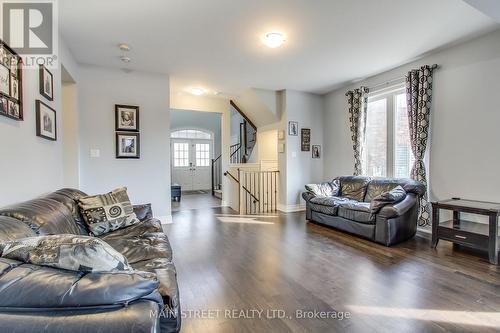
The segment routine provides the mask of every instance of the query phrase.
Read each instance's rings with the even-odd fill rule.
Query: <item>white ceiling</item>
[[[490,31],[500,27],[494,21],[461,0],[209,0],[65,0],[59,2],[61,31],[66,42],[79,62],[105,66],[171,74],[173,90],[183,90],[194,85],[229,94],[237,94],[249,87],[278,90],[289,89],[323,93],[350,81],[372,75],[413,59],[434,49]],[[287,41],[280,49],[269,49],[260,42],[260,35],[273,29],[287,33]],[[119,59],[121,52],[116,45],[121,42],[127,42],[132,46],[131,63],[125,66]]]

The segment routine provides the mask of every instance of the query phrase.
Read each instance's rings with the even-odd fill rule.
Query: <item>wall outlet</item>
[[[100,150],[98,149],[91,149],[90,152],[90,157],[93,158],[99,158],[100,156]]]
[[[296,158],[297,156],[297,152],[293,151],[291,155],[293,157],[291,158]]]

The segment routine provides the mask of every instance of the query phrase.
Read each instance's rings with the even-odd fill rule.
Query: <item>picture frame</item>
[[[53,75],[45,66],[41,65],[40,64],[39,71],[39,90],[40,94],[48,100],[53,102],[54,96],[54,82]]]
[[[315,159],[320,159],[321,157],[321,145],[312,145],[312,158]]]
[[[23,105],[23,78],[22,71],[23,67],[22,58],[12,49],[0,39],[0,102],[1,106],[0,115],[19,121],[24,120]]]
[[[289,121],[288,128],[288,132],[289,136],[298,136],[298,122],[294,121]]]
[[[115,107],[115,131],[134,132],[139,132],[140,125],[139,120],[139,107],[130,105],[120,105],[116,104]]]
[[[305,151],[306,152],[310,151],[311,147],[311,130],[307,128],[302,128],[301,131],[301,151]]]
[[[40,100],[36,100],[36,135],[45,139],[52,141],[57,141],[57,112],[52,108]]]
[[[3,97],[0,97],[0,114],[5,115],[9,114],[8,113],[8,109],[9,107],[8,102],[9,102],[7,98]]]
[[[6,67],[2,65],[0,65],[0,93],[7,96],[10,96],[10,91],[11,87],[10,82],[10,70]]]
[[[140,159],[140,133],[136,132],[116,132],[116,159]]]

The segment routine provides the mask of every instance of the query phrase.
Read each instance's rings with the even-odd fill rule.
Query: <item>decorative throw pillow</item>
[[[340,188],[340,182],[338,179],[334,179],[334,180],[330,182],[326,182],[319,184],[311,184],[305,185],[306,190],[312,193],[317,196],[322,197],[327,197],[338,196]]]
[[[106,194],[84,197],[78,199],[80,210],[82,215],[92,234],[97,236],[122,228],[135,224],[140,222],[133,210],[133,207],[127,194],[127,189],[123,187]]]
[[[389,191],[381,194],[372,199],[370,206],[371,213],[374,214],[378,213],[378,211],[386,205],[390,204],[394,204],[399,202],[403,200],[406,196],[406,192],[402,186],[398,186]]]
[[[62,234],[60,235],[55,235],[31,237],[1,243],[2,257],[27,263],[52,267],[75,271],[86,272],[132,271],[125,257],[105,242],[95,237],[81,236],[70,234]]]

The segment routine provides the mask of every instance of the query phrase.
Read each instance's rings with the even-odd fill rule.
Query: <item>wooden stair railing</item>
[[[278,179],[279,171],[243,171],[238,168],[238,178],[227,171],[223,174],[238,183],[240,189],[239,194],[239,200],[240,214],[245,214],[254,215],[264,213],[277,212],[278,192]]]
[[[222,161],[221,159],[222,155],[219,155],[216,159],[212,159],[211,164],[211,184],[212,196],[216,196],[215,195],[216,190],[221,190],[222,188],[221,174],[222,166]]]

